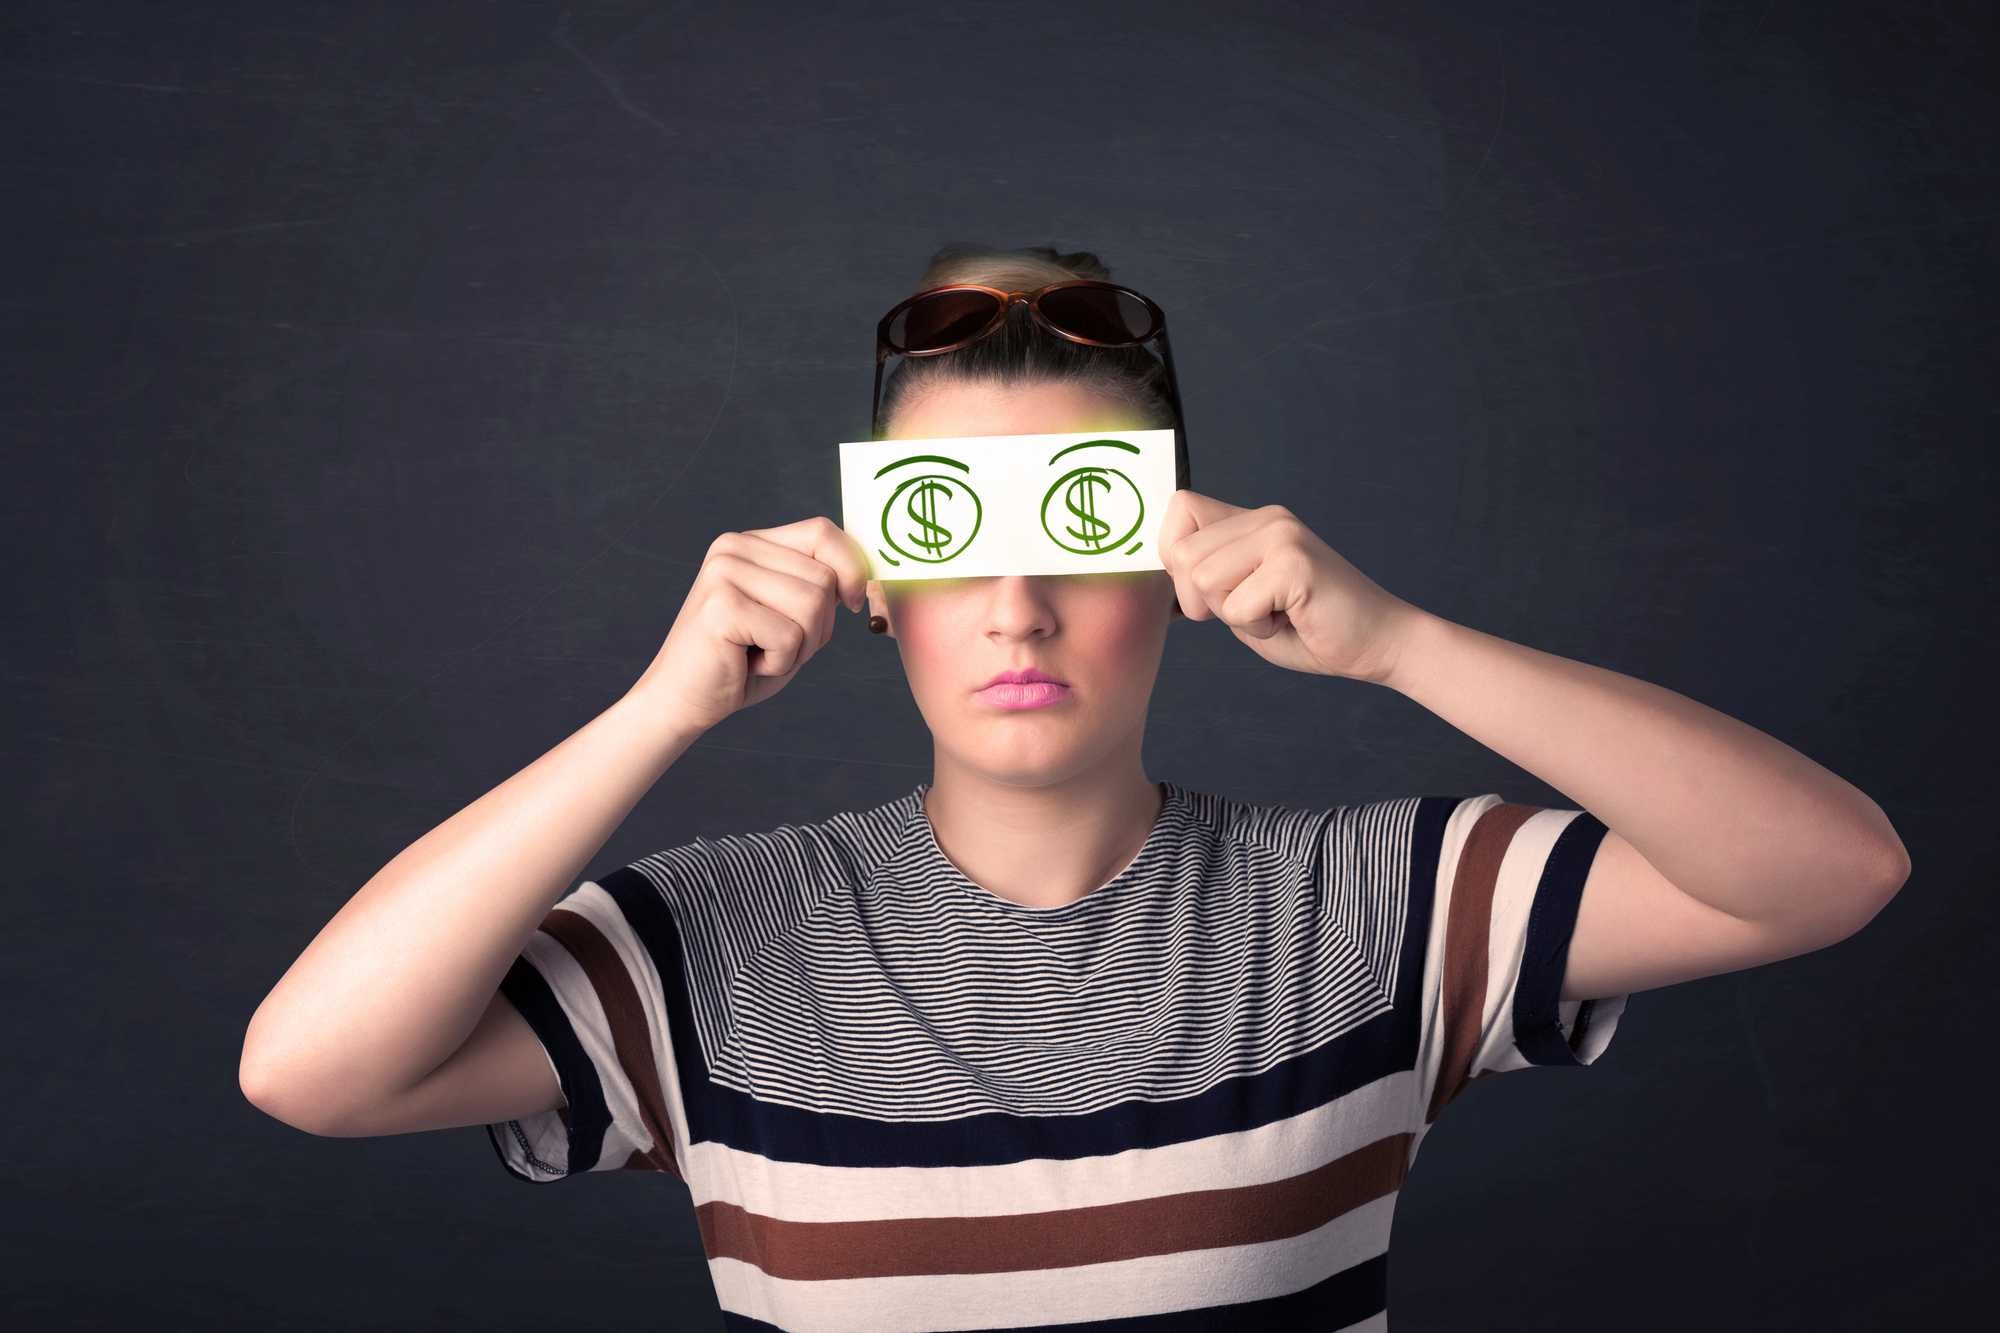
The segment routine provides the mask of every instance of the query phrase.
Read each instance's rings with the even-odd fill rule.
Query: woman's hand
[[[1286,509],[1275,505],[1246,511],[1191,491],[1176,492],[1158,538],[1183,611],[1192,620],[1219,618],[1247,645],[1274,664],[1296,670],[1385,683],[1395,665],[1406,629],[1423,614],[1380,588],[1331,549]]]
[[[318,1134],[370,1135],[500,1121],[562,1106],[562,1096],[533,1031],[496,989],[529,937],[622,820],[702,730],[781,688],[830,635],[836,602],[858,609],[864,590],[863,562],[844,534],[824,518],[716,539],[660,654],[630,693],[542,757],[403,850],[338,912],[257,1010],[246,1036],[240,1079],[249,1100],[274,1116]]]
[[[823,517],[771,529],[725,534],[715,540],[662,648],[632,692],[662,702],[682,725],[705,731],[734,712],[776,694],[832,635],[836,606],[858,611],[863,606],[866,572],[860,554],[846,533]]]

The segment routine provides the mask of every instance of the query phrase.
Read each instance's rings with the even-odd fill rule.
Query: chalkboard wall
[[[1171,316],[1197,488],[1238,504],[1284,503],[1390,590],[1466,624],[1663,683],[1772,731],[1879,798],[1912,848],[1915,878],[1871,928],[1822,954],[1638,997],[1600,1065],[1483,1082],[1441,1120],[1401,1201],[1391,1273],[1398,1330],[1967,1328],[1993,1288],[1995,793],[1995,36],[1975,3],[1365,3],[874,0],[873,4],[24,0],[6,14],[5,684],[7,1127],[0,1306],[44,1329],[706,1329],[720,1326],[684,1190],[639,1172],[530,1188],[505,1176],[478,1128],[378,1140],[317,1140],[260,1115],[237,1092],[234,1061],[252,1008],[335,907],[395,851],[611,703],[652,657],[712,536],[838,510],[832,444],[865,434],[874,323],[945,241],[1089,248]],[[1151,775],[1248,801],[1319,806],[1415,792],[1565,800],[1388,691],[1268,668],[1211,623],[1174,630],[1148,730]],[[593,870],[702,834],[758,829],[894,799],[928,775],[928,744],[890,645],[845,617],[833,644],[787,692],[708,735],[619,829]]]

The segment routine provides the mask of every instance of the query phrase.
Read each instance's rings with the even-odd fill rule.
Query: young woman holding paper
[[[1534,1064],[1588,1064],[1605,1047],[1626,993],[1767,962],[1833,944],[1866,923],[1906,878],[1905,851],[1873,801],[1784,744],[1667,690],[1453,625],[1382,591],[1282,507],[1245,510],[1182,490],[1161,525],[1162,573],[874,584],[849,538],[825,518],[718,537],[656,659],[624,697],[548,754],[413,844],[357,892],[287,973],[252,1019],[241,1067],[246,1095],[273,1115],[316,1134],[371,1135],[484,1123],[510,1170],[531,1181],[629,1166],[687,1180],[731,1327],[854,1331],[1102,1325],[1107,1329],[1383,1328],[1386,1250],[1393,1199],[1428,1124],[1471,1078]],[[1149,780],[1140,761],[1147,702],[1166,634],[1175,617],[1221,621],[1250,650],[1290,670],[1370,681],[1405,694],[1574,799],[1587,813],[1433,797],[1327,811],[1259,810]],[[893,636],[935,744],[935,780],[892,805],[814,825],[677,847],[571,891],[576,876],[647,789],[709,727],[781,690],[826,642],[843,606]],[[1148,354],[1076,352],[1006,301],[1002,329],[890,381],[888,434],[913,441],[1173,425]],[[1105,274],[1085,255],[947,252],[921,289],[970,282],[1011,294]]]

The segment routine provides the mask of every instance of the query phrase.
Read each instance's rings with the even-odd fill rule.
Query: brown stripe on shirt
[[[655,1144],[652,1149],[633,1155],[656,1169],[680,1176],[672,1154],[673,1141],[644,1006],[623,960],[598,928],[583,915],[560,908],[551,911],[539,927],[570,952],[591,984],[604,1011],[618,1062],[636,1095],[643,1125]],[[624,1169],[635,1166],[629,1158]]]
[[[818,1280],[1035,1271],[1274,1241],[1302,1234],[1398,1189],[1406,1173],[1412,1134],[1394,1134],[1302,1174],[1265,1184],[1191,1192],[1114,1204],[1028,1214],[832,1222],[793,1222],[752,1213],[737,1205],[718,1201],[700,1205],[696,1212],[709,1258],[735,1258],[781,1280]]]
[[[1442,1053],[1426,1118],[1428,1124],[1472,1080],[1470,1065],[1479,1043],[1487,988],[1492,904],[1499,871],[1513,836],[1539,808],[1501,803],[1486,811],[1475,824],[1458,859],[1449,905],[1442,975]]]

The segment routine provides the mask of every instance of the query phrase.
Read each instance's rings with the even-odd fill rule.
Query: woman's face
[[[871,613],[887,615],[915,698],[937,743],[939,757],[1009,786],[1045,786],[1072,778],[1136,752],[1174,601],[1171,579],[1163,571],[1104,575],[1022,576],[891,582],[870,585]],[[887,435],[893,439],[936,439],[1138,429],[1128,406],[1073,385],[974,382],[939,385],[900,410]]]

